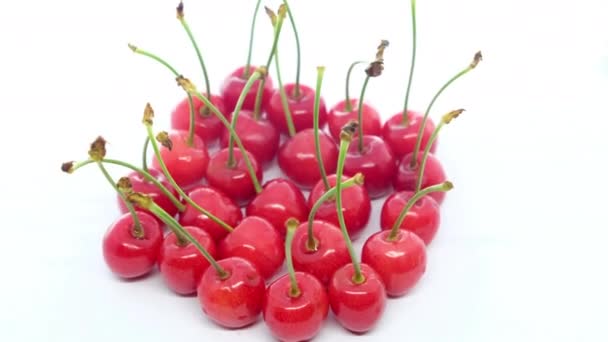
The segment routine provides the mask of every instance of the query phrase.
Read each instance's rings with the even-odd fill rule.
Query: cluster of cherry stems
[[[347,330],[361,334],[372,329],[384,313],[387,297],[405,296],[417,283],[426,271],[426,248],[436,235],[440,222],[440,206],[452,186],[435,154],[439,129],[463,112],[457,109],[443,116],[437,125],[428,116],[434,101],[455,80],[474,68],[482,58],[478,52],[471,63],[440,88],[424,114],[407,109],[416,53],[415,1],[412,0],[413,53],[404,109],[382,125],[379,113],[363,100],[368,81],[383,72],[383,55],[389,41],[381,41],[374,60],[354,62],[348,70],[345,99],[327,111],[321,92],[324,67],[318,67],[316,90],[300,83],[300,45],[292,13],[286,0],[276,13],[266,8],[274,28],[274,41],[267,63],[261,67],[250,64],[253,35],[260,0],[255,6],[247,64],[226,77],[219,96],[211,94],[206,68],[200,51],[184,16],[183,2],[177,8],[177,17],[185,30],[201,63],[207,92],[202,93],[163,58],[129,44],[134,52],[151,58],[168,68],[187,95],[172,112],[172,131],[153,133],[154,110],[147,103],[142,121],[147,131],[141,168],[123,161],[106,158],[105,140],[100,136],[91,144],[87,161],[63,163],[62,170],[70,173],[87,164],[96,164],[117,192],[122,216],[110,226],[103,240],[103,257],[110,270],[120,278],[142,278],[157,266],[166,285],[178,295],[197,295],[203,312],[214,322],[230,329],[253,325],[261,314],[272,335],[283,341],[309,340],[318,334],[331,309],[337,321]],[[277,45],[285,17],[291,21],[298,49],[296,82],[282,85]],[[350,241],[358,238],[370,220],[371,201],[387,196],[381,209],[380,230],[365,240],[359,262]],[[348,81],[357,64],[367,64],[364,82],[359,99],[349,97]],[[263,172],[276,157],[285,178],[271,179],[262,186]],[[115,182],[104,166],[111,163],[131,169],[131,173]],[[269,69],[274,60],[278,89],[274,89]],[[147,149],[150,144],[154,152],[152,167],[147,166]],[[288,273],[272,280],[286,260]],[[219,140],[220,149],[211,156],[208,147]],[[307,200],[302,190],[311,191]]]

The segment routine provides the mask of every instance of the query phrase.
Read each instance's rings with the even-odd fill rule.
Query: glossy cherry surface
[[[224,259],[230,257],[241,257],[251,262],[258,270],[263,278],[268,279],[273,276],[282,265],[285,257],[284,252],[284,245],[282,237],[270,222],[263,218],[254,216],[248,216],[242,220],[240,224],[223,240],[219,243],[219,258]]]
[[[168,197],[163,194],[153,183],[149,181],[138,172],[132,172],[127,175],[131,183],[133,191],[148,195],[153,201],[165,211],[172,216],[176,214],[178,210]],[[149,169],[148,173],[154,177],[170,191],[177,199],[178,197],[177,192],[172,187],[161,172],[155,169]],[[121,197],[117,194],[117,199],[119,207],[121,213],[127,213],[128,210]],[[147,210],[142,208],[137,209],[147,213],[155,217],[152,213]]]
[[[205,270],[209,267],[209,263],[205,257],[196,249],[194,245],[188,242],[183,246],[179,244],[176,236],[173,232],[169,232],[165,237],[159,255],[159,270],[166,285],[174,292],[181,295],[190,295],[196,293],[198,284]],[[212,257],[217,256],[215,243],[209,234],[197,227],[189,226],[182,227],[207,250]]]
[[[408,121],[407,126],[403,124],[403,116],[402,112],[396,114],[386,121],[383,127],[382,134],[385,141],[390,146],[398,160],[405,155],[414,151],[418,134],[423,117],[421,113],[413,111],[407,111]],[[436,126],[429,117],[426,122],[420,147],[421,152],[425,148]],[[437,139],[431,148],[431,152],[434,153],[437,147]]]
[[[160,149],[160,154],[162,159],[166,165],[169,172],[177,184],[181,187],[188,187],[200,182],[204,178],[209,161],[209,157],[206,145],[202,139],[195,134],[193,138],[193,145],[189,147],[187,143],[188,137],[188,131],[170,131],[169,136],[173,145],[171,151],[163,146]],[[160,166],[155,155],[153,160],[153,168],[161,170]]]
[[[217,262],[229,275],[225,278],[221,277],[213,267],[209,267],[204,273],[199,284],[197,291],[199,302],[202,310],[212,321],[221,326],[228,328],[240,328],[251,325],[257,321],[262,309],[265,292],[265,286],[263,278],[253,264],[243,258],[231,257]]]
[[[300,189],[292,182],[288,180],[279,178],[271,180],[264,185],[262,192],[257,195],[249,204],[246,209],[247,216],[258,216],[264,218],[269,221],[282,236],[285,236],[285,222],[292,217],[300,221],[306,221],[309,210],[305,198]]]
[[[408,212],[399,229],[411,231],[421,238],[427,245],[433,240],[438,230],[440,223],[440,207],[435,200],[427,195],[419,199]],[[381,217],[380,221],[382,230],[390,230],[405,207],[408,201],[415,193],[411,191],[400,191],[392,194],[388,197],[383,204],[381,211]]]
[[[297,99],[293,95],[295,84],[286,84],[284,88],[287,95],[288,105],[292,118],[296,132],[314,127],[313,126],[314,103],[315,97],[315,90],[305,85],[300,84],[300,95]],[[268,118],[281,133],[288,134],[288,129],[279,89],[275,90],[266,107],[265,107]],[[327,111],[324,99],[321,96],[319,107],[319,127],[324,127],[327,116]]]
[[[295,272],[295,278],[301,293],[297,297],[290,296],[291,283],[288,275],[282,276],[269,285],[267,289],[262,313],[265,322],[274,337],[281,341],[307,341],[313,339],[320,331],[327,317],[329,310],[328,296],[324,287],[317,278],[307,273]]]
[[[155,217],[142,211],[136,211],[144,232],[144,237],[140,239],[133,236],[133,219],[130,213],[122,214],[108,229],[103,237],[102,250],[105,263],[116,276],[127,279],[140,277],[146,275],[153,269],[156,264],[160,248],[163,240],[162,229]]]
[[[242,219],[242,212],[240,208],[236,203],[223,193],[211,187],[205,186],[199,186],[188,193],[188,196],[197,204],[224,222],[233,227],[240,223]],[[180,224],[184,226],[195,226],[207,232],[214,241],[219,241],[227,235],[228,231],[213,221],[206,215],[202,213],[187,203],[185,203],[186,209],[179,217]]]
[[[335,271],[350,262],[350,257],[340,229],[335,225],[316,219],[313,223],[313,235],[317,243],[316,249],[312,250],[307,246],[308,235],[307,230],[308,222],[301,223],[295,232],[292,246],[292,258],[295,270],[308,273],[313,275],[325,285],[327,285]]]
[[[227,113],[233,112],[246,83],[250,75],[244,76],[245,66],[238,68],[225,78],[221,86],[221,94]],[[257,92],[260,84],[260,80],[256,80],[250,90],[247,94],[243,103],[242,109],[247,110],[254,110]],[[269,75],[266,75],[266,79],[263,90],[262,101],[262,108],[265,108],[274,91],[272,79]],[[250,66],[250,73],[253,73],[258,69],[254,66]]]
[[[256,193],[254,185],[251,178],[244,158],[240,150],[235,146],[233,150],[235,163],[231,168],[228,164],[229,156],[229,152],[228,148],[221,149],[212,156],[207,168],[207,180],[210,185],[222,191],[240,205],[246,203],[254,197]],[[262,170],[255,158],[249,151],[247,154],[255,171],[257,179],[261,182],[263,178]]]
[[[332,137],[337,141],[340,139],[340,134],[342,127],[352,120],[358,120],[358,111],[359,101],[356,99],[351,99],[350,102],[352,110],[351,111],[347,111],[345,99],[339,102],[331,108],[327,116],[328,129]],[[374,107],[364,102],[362,108],[362,127],[364,135],[371,135],[380,136],[382,133],[382,127],[380,114]],[[358,132],[355,132],[354,137],[358,136]]]
[[[420,163],[423,157],[422,153],[418,153],[417,158],[418,163],[415,167],[411,168],[411,163],[413,156],[413,152],[403,157],[398,167],[393,183],[395,190],[399,191],[404,190],[415,191],[418,177]],[[439,159],[432,154],[429,154],[423,172],[421,188],[424,188],[442,183],[447,180],[447,176]],[[441,192],[433,192],[428,195],[435,199],[436,202],[440,205],[442,204],[446,196],[446,192],[439,191]]]
[[[205,110],[205,104],[197,97],[193,97],[192,100],[195,116],[195,134],[201,138],[208,144],[218,139],[222,131],[223,125],[219,119],[209,110]],[[176,130],[188,131],[190,126],[190,107],[188,98],[184,98],[175,108],[171,115],[171,127]],[[211,95],[210,101],[222,114],[226,115],[225,108],[222,98],[216,95]]]
[[[306,189],[310,189],[315,183],[321,179],[321,175],[315,151],[314,129],[305,129],[286,141],[280,148],[278,154],[278,162],[279,166],[284,173],[299,186]],[[321,158],[328,174],[334,173],[337,165],[338,149],[333,139],[323,132],[320,132],[320,136]]]
[[[356,240],[369,221],[371,213],[371,201],[365,186],[355,185],[342,190],[342,203],[345,222],[351,240]],[[316,213],[315,218],[321,220],[331,223],[337,227],[339,226],[339,222],[337,213],[335,200],[328,200],[321,205]],[[311,209],[317,201],[326,191],[322,179],[314,186],[309,195],[308,200],[308,205]],[[328,180],[332,188],[336,183],[336,174],[328,175]],[[344,175],[343,179],[349,178],[349,175]]]
[[[328,292],[331,309],[335,316],[337,321],[345,328],[350,331],[358,333],[364,333],[369,331],[374,328],[384,312],[386,305],[386,293],[384,285],[380,277],[376,271],[368,265],[364,263],[361,264],[361,271],[366,280],[362,284],[353,283],[354,269],[351,262],[336,271],[333,276],[329,285]]]
[[[365,178],[364,184],[371,199],[379,198],[387,194],[392,189],[392,182],[397,168],[395,159],[391,149],[380,137],[374,136],[363,136],[363,151],[359,151],[358,144],[358,138],[353,139],[348,151],[345,162],[344,171],[345,174],[353,175],[359,172],[363,174]]]
[[[400,230],[394,240],[389,240],[390,229],[389,231],[380,231],[370,236],[363,246],[362,251],[362,261],[372,267],[380,276],[385,286],[386,291],[389,296],[394,297],[403,296],[415,286],[425,273],[427,262],[426,245],[417,235],[409,231]]]

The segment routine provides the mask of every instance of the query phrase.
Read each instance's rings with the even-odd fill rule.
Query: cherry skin
[[[207,168],[207,179],[209,184],[222,191],[240,205],[245,204],[255,196],[256,192],[248,170],[247,165],[239,149],[235,146],[233,150],[235,164],[232,168],[228,166],[229,152],[228,148],[221,149],[212,156]],[[257,179],[261,182],[263,177],[262,171],[258,163],[252,153],[246,152],[255,171]]]
[[[405,155],[414,151],[418,134],[423,117],[421,113],[407,110],[408,122],[407,127],[403,123],[403,116],[402,112],[396,114],[386,121],[383,127],[382,134],[385,141],[390,146],[398,160]],[[420,147],[421,152],[425,148],[436,126],[431,119],[427,118]],[[433,154],[437,147],[437,139],[430,149]]]
[[[371,201],[365,186],[356,185],[343,189],[342,196],[343,213],[347,229],[351,240],[356,240],[369,221],[371,213]],[[332,224],[338,227],[339,223],[335,200],[328,200],[321,205],[316,213],[315,218]],[[309,195],[308,201],[308,205],[311,209],[319,198],[323,196],[326,191],[322,179],[314,186]],[[336,186],[336,174],[327,176],[331,187]],[[350,178],[345,175],[344,178]]]
[[[278,178],[270,181],[265,184],[262,191],[247,205],[246,212],[246,216],[258,216],[266,219],[272,224],[282,237],[286,235],[285,222],[292,217],[300,221],[306,221],[309,210],[304,196],[299,188],[292,182],[288,180]]]
[[[415,191],[418,177],[420,163],[423,157],[422,153],[418,153],[417,158],[418,163],[416,167],[412,168],[411,163],[413,156],[413,152],[404,156],[398,166],[397,172],[393,182],[393,185],[396,191],[407,190]],[[421,188],[425,188],[431,186],[442,183],[447,180],[447,177],[441,163],[438,158],[431,154],[429,154],[423,171]],[[429,194],[440,206],[445,199],[446,193],[442,191],[437,192],[433,192]]]
[[[198,299],[202,310],[214,323],[227,328],[241,328],[255,323],[262,309],[265,292],[265,286],[263,278],[253,264],[246,260],[238,257],[233,257],[217,261],[219,265],[227,272],[228,276],[224,278],[219,276],[216,270],[212,267],[207,268],[202,277],[197,289]]]
[[[181,295],[188,295],[195,294],[197,289],[198,284],[204,272],[209,266],[209,262],[200,253],[193,244],[188,243],[184,246],[180,246],[176,236],[173,232],[169,232],[166,236],[161,247],[159,257],[159,269],[166,285],[174,292]],[[209,234],[197,227],[189,226],[182,227],[195,238],[209,253],[212,257],[216,257],[216,248],[215,243]]]
[[[201,181],[205,175],[207,166],[209,162],[209,157],[206,145],[202,139],[194,134],[192,146],[188,146],[187,142],[188,138],[188,131],[177,131],[175,130],[168,133],[173,145],[171,151],[162,145],[160,149],[160,154],[169,172],[179,186],[183,188],[187,188]],[[160,170],[160,165],[155,155],[153,160],[153,168]]]
[[[163,238],[162,229],[157,220],[149,214],[142,211],[136,210],[136,213],[139,219],[144,233],[144,237],[140,239],[133,236],[132,230],[134,222],[130,213],[122,214],[108,229],[103,238],[102,248],[104,260],[106,264],[113,273],[120,278],[129,279],[137,278],[149,274],[156,264]]]
[[[315,96],[315,90],[305,85],[300,84],[300,95],[297,99],[293,95],[295,84],[286,84],[284,87],[287,97],[288,106],[291,114],[295,130],[299,132],[313,127],[314,104]],[[288,134],[288,129],[280,93],[279,89],[275,90],[266,107],[265,107],[268,118],[281,133]],[[326,121],[327,113],[326,104],[321,96],[319,107],[319,127],[323,127]]]
[[[427,261],[426,246],[423,240],[410,231],[400,230],[395,239],[389,241],[388,237],[390,233],[390,231],[380,231],[370,236],[363,246],[362,253],[362,261],[372,267],[380,276],[385,286],[386,290],[388,296],[395,297],[403,296],[417,284],[424,274],[426,270]]]
[[[237,69],[227,76],[221,86],[221,95],[227,112],[232,113],[235,108],[239,98],[250,75],[244,76],[245,66],[242,66]],[[253,85],[247,94],[243,103],[242,109],[253,111],[255,108],[256,97],[260,82],[259,78],[258,80],[254,81]],[[271,76],[265,75],[266,80],[264,84],[261,107],[265,108],[274,90]],[[253,73],[258,69],[254,66],[250,66],[250,73]]]
[[[386,290],[381,278],[373,268],[363,262],[361,265],[361,271],[366,280],[362,284],[353,283],[354,271],[353,263],[349,263],[336,271],[333,276],[329,285],[328,291],[330,306],[338,322],[345,328],[350,331],[357,333],[363,333],[367,332],[373,328],[379,320],[384,312],[386,305]]]
[[[422,239],[426,245],[430,244],[437,232],[440,225],[440,207],[435,200],[427,195],[419,199],[408,212],[399,229],[411,231]],[[408,200],[414,195],[414,191],[400,191],[392,194],[388,197],[383,204],[381,211],[381,230],[390,230],[406,205]]]
[[[268,279],[273,276],[283,263],[285,255],[284,256],[283,240],[281,236],[270,222],[263,218],[254,216],[248,216],[242,220],[240,224],[223,240],[219,243],[219,257],[223,259],[231,257],[241,257],[249,261],[256,267],[263,278]]]
[[[301,293],[296,297],[290,296],[291,283],[288,274],[281,277],[268,286],[262,312],[264,320],[273,336],[279,340],[287,342],[291,341],[295,342],[311,340],[319,333],[328,315],[329,308],[328,297],[325,288],[318,279],[308,273],[296,272],[295,277]]]
[[[311,274],[317,278],[325,286],[329,283],[336,270],[349,263],[351,261],[342,233],[338,227],[330,223],[319,220],[313,220],[313,235],[317,243],[316,249],[312,250],[307,245],[308,236],[307,229],[307,222],[300,224],[295,233],[292,245],[292,258],[295,270]]]
[[[391,189],[392,185],[391,183],[395,175],[397,167],[395,159],[391,149],[380,137],[374,136],[364,135],[363,140],[363,152],[359,152],[358,143],[359,138],[354,139],[349,147],[344,166],[344,173],[353,175],[360,172],[364,175],[365,179],[364,185],[366,188],[371,199],[377,199],[387,194]]]
[[[224,124],[209,110],[205,112],[205,103],[201,101],[198,97],[192,97],[192,101],[195,115],[195,134],[204,140],[207,144],[212,142],[219,138]],[[190,107],[188,98],[184,98],[175,108],[171,115],[171,127],[176,130],[188,131],[190,126]],[[215,95],[211,95],[210,101],[221,113],[225,115],[225,107],[221,97]]]
[[[168,197],[163,194],[153,183],[147,180],[138,172],[132,172],[127,175],[131,183],[133,191],[145,194],[150,197],[153,201],[171,216],[175,216],[178,210]],[[149,169],[148,172],[149,173],[162,184],[177,198],[179,197],[177,193],[166,180],[161,172],[155,169]],[[118,204],[121,213],[126,213],[129,211],[121,197],[117,195]],[[157,217],[147,210],[142,208],[137,209],[150,214],[152,217]]]
[[[293,137],[286,141],[279,150],[278,155],[278,162],[279,166],[284,173],[299,186],[306,189],[310,189],[315,183],[321,179],[321,174],[319,168],[319,164],[315,153],[314,134],[314,129],[306,129],[299,132]],[[327,173],[334,173],[337,165],[338,149],[333,139],[323,132],[319,132],[320,136],[321,157]]]
[[[211,187],[205,186],[200,186],[189,192],[188,196],[197,204],[224,222],[232,227],[236,226],[242,219],[242,212],[240,208],[236,203],[223,193]],[[213,221],[206,215],[200,212],[189,204],[185,203],[186,209],[179,217],[180,224],[184,226],[194,226],[206,232],[215,241],[221,241],[229,232]]]
[[[330,134],[337,142],[340,138],[340,134],[343,126],[347,124],[349,121],[358,119],[358,110],[359,102],[356,98],[350,100],[352,111],[346,111],[346,101],[344,100],[340,101],[333,107],[330,110],[327,117],[327,121]],[[364,135],[370,135],[381,136],[382,132],[381,116],[376,109],[370,105],[363,103],[362,110],[362,127]],[[356,131],[353,137],[359,135]]]
[[[279,147],[280,135],[276,128],[267,120],[263,118],[255,119],[252,111],[240,111],[235,128],[237,134],[246,150],[251,153],[262,166],[267,166],[274,158]],[[221,136],[220,143],[222,148],[228,147],[229,139],[230,135],[228,130],[224,129]]]

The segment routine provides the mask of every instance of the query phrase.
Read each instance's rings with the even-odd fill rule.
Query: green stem
[[[418,172],[416,184],[416,192],[420,191],[422,186],[423,176],[424,171],[428,157],[430,153],[431,148],[433,144],[436,140],[438,136],[439,132],[444,125],[444,121],[442,119],[439,123],[433,132],[430,138],[425,147],[424,153],[423,154],[422,159],[418,168]]]
[[[396,239],[401,226],[408,212],[419,199],[433,192],[448,191],[453,188],[452,182],[447,181],[446,182],[430,186],[415,193],[408,201],[395,222],[392,227],[390,232],[387,238],[388,241],[393,241]]]
[[[291,298],[296,298],[300,296],[301,292],[297,283],[292,257],[292,246],[294,235],[299,223],[296,219],[291,218],[286,221],[286,227],[287,229],[285,243],[285,255],[287,266],[288,273],[290,280],[291,286],[289,294]]]
[[[363,153],[364,146],[363,135],[363,120],[362,113],[365,93],[370,78],[369,74],[365,79],[362,87],[360,96],[359,100],[358,111],[358,148],[360,153]]]
[[[407,114],[409,98],[415,65],[416,58],[417,40],[416,10],[416,0],[411,0],[411,8],[412,30],[412,55],[409,76],[408,81],[405,98],[403,113],[403,122],[404,126],[408,126],[408,116]]]
[[[243,104],[248,92],[249,92],[253,85],[262,75],[260,71],[256,70],[249,78],[244,87],[237,101],[232,117],[231,125],[231,129],[236,131],[236,126],[239,114],[242,108]],[[229,137],[228,150],[229,155],[227,163],[228,167],[232,167],[237,166],[234,157],[234,139],[232,135]]]
[[[183,27],[186,32],[197,55],[203,73],[203,77],[205,84],[208,98],[211,96],[211,92],[210,83],[207,70],[203,59],[202,54],[194,37],[183,15],[177,17],[178,18]]]
[[[188,196],[175,181],[167,168],[166,164],[162,158],[160,153],[160,149],[156,140],[153,132],[152,125],[146,123],[145,125],[157,160],[162,169],[163,173],[169,182],[182,198],[189,204],[197,210],[203,214],[207,216],[214,222],[220,226],[228,232],[231,232],[235,229],[205,209],[201,207]]]
[[[296,75],[294,87],[293,92],[293,97],[297,99],[300,97],[300,82],[301,60],[301,48],[300,43],[299,36],[294,19],[292,12],[287,0],[283,0],[283,2],[287,8],[287,12],[294,34],[296,46],[297,56],[297,62]]]
[[[288,131],[289,136],[291,137],[295,136],[296,132],[288,102],[288,100],[285,88],[283,86],[280,70],[279,58],[278,47],[275,51],[275,56],[274,54],[275,62],[276,74],[281,101],[287,125]]]
[[[349,112],[353,110],[350,97],[350,86],[349,88],[351,76],[354,67],[360,64],[367,63],[366,61],[354,61],[349,67],[347,72],[345,88],[345,112]]]
[[[142,159],[142,169],[147,172],[149,171],[148,167],[147,156],[147,152],[149,144],[149,138],[150,137],[146,136],[145,141],[143,146]]]
[[[258,11],[261,4],[261,0],[258,0],[255,7],[253,18],[251,24],[249,42],[249,46],[248,50],[247,61],[244,69],[243,78],[248,78],[250,75],[251,64],[253,45],[255,28]]]
[[[324,187],[326,191],[331,187],[327,178],[327,173],[323,161],[321,150],[320,136],[319,119],[320,104],[321,92],[322,83],[324,75],[325,67],[319,66],[317,69],[317,77],[315,97],[313,116],[313,130],[315,142],[315,148],[316,156]]]

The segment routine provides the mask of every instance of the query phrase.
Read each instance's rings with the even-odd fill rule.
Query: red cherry
[[[261,311],[265,294],[265,286],[263,278],[253,264],[243,258],[231,257],[217,262],[227,273],[227,277],[221,277],[213,267],[209,267],[204,273],[198,286],[197,292],[200,305],[205,314],[218,325],[228,328],[241,328],[252,324],[256,322]]]
[[[295,84],[286,84],[284,87],[287,97],[288,105],[296,132],[314,127],[313,126],[314,103],[315,97],[315,90],[305,85],[300,84],[300,95],[297,99],[293,95]],[[280,92],[277,88],[272,95],[267,106],[265,107],[268,118],[281,133],[288,134],[288,129],[281,98]],[[319,127],[323,127],[326,121],[327,115],[327,111],[325,103],[321,96],[319,107]]]
[[[264,166],[271,162],[274,158],[278,150],[280,139],[280,135],[276,128],[267,120],[263,118],[254,119],[252,111],[241,111],[238,116],[236,127],[236,132],[246,150],[251,153],[260,164]],[[223,129],[220,142],[223,149],[228,146],[230,134],[228,130]]]
[[[362,262],[361,269],[362,274],[365,278],[364,282],[360,284],[354,283],[353,278],[355,273],[353,264],[349,263],[336,271],[331,280],[328,291],[330,306],[338,322],[346,329],[358,333],[364,333],[372,329],[380,319],[386,307],[386,294],[385,287],[378,273],[372,267]]]
[[[305,129],[286,141],[279,150],[278,155],[278,162],[281,169],[288,177],[301,187],[308,189],[312,187],[321,177],[318,160],[315,153],[314,134],[314,129]],[[321,151],[321,157],[327,173],[334,173],[337,165],[338,149],[333,139],[323,132],[319,132],[319,136]]]
[[[121,215],[108,229],[103,238],[102,249],[105,262],[112,272],[119,277],[128,279],[140,277],[147,274],[152,270],[156,263],[163,238],[161,227],[155,217],[142,211],[136,211],[144,233],[144,237],[140,239],[133,236],[133,226],[134,222],[130,213]]]
[[[288,275],[282,276],[269,285],[267,289],[262,313],[266,324],[274,337],[281,341],[308,341],[317,335],[321,329],[329,311],[328,297],[325,288],[318,279],[308,273],[296,272],[295,278],[301,293],[295,297],[290,295],[291,283]]]
[[[273,179],[265,184],[262,191],[250,202],[246,209],[247,216],[258,216],[264,218],[269,221],[282,236],[285,236],[285,222],[292,217],[300,221],[306,221],[309,209],[306,203],[306,200],[300,189],[291,181],[284,179]]]
[[[212,156],[207,168],[207,179],[209,184],[225,193],[237,203],[242,204],[246,203],[255,196],[256,191],[248,170],[247,165],[241,153],[240,149],[233,147],[235,164],[233,168],[228,166],[229,154],[229,148],[222,149]],[[246,152],[255,171],[257,179],[261,181],[263,177],[262,171],[258,163],[252,153]]]
[[[182,295],[188,295],[196,293],[198,284],[204,272],[210,265],[206,258],[197,250],[193,244],[189,243],[182,247],[178,242],[177,237],[173,232],[169,232],[166,236],[159,254],[159,269],[166,285],[173,291]],[[212,257],[216,257],[216,249],[214,241],[209,234],[197,227],[189,226],[182,227],[203,246]]]
[[[273,276],[282,265],[285,257],[282,238],[273,225],[264,218],[253,216],[248,216],[223,240],[219,243],[219,255],[221,259],[232,257],[241,257],[251,262],[259,271],[263,278],[268,279]]]
[[[188,137],[188,131],[170,131],[169,136],[173,145],[171,151],[163,146],[160,149],[161,157],[174,180],[181,187],[188,187],[201,181],[205,175],[206,169],[209,162],[209,156],[207,150],[206,145],[202,139],[195,134],[193,138],[193,145],[189,147],[187,143]],[[153,168],[161,170],[160,165],[155,155],[153,161]]]
[[[350,144],[346,158],[344,169],[344,174],[354,174],[361,172],[365,178],[365,186],[371,199],[379,198],[385,195],[390,191],[392,186],[391,182],[394,177],[397,168],[395,159],[391,149],[380,137],[364,135],[363,140],[363,152],[359,151],[358,142],[359,138],[353,139],[353,142]]]
[[[242,220],[242,212],[240,208],[236,203],[223,193],[211,187],[204,186],[200,186],[189,192],[188,196],[197,204],[233,228]],[[190,205],[186,203],[186,210],[179,216],[179,222],[184,226],[195,226],[206,232],[215,241],[219,241],[227,235],[228,231],[213,221],[206,215],[200,212]]]
[[[319,220],[313,220],[313,235],[317,243],[316,250],[311,250],[307,247],[308,233],[307,235],[308,226],[307,222],[300,224],[295,233],[292,248],[292,257],[295,270],[312,274],[321,281],[324,285],[328,284],[332,276],[337,269],[349,263],[350,259],[349,253],[340,229],[336,226],[330,223]]]
[[[405,218],[400,226],[400,229],[411,231],[421,238],[427,245],[433,240],[438,230],[440,223],[440,208],[436,201],[431,197],[432,193],[419,199],[406,214]],[[414,196],[414,191],[400,191],[392,194],[387,198],[382,207],[381,214],[381,230],[390,230],[397,220],[401,212],[405,207],[408,201]]]
[[[403,113],[401,112],[396,114],[386,121],[383,127],[383,137],[386,142],[391,148],[398,160],[405,155],[414,151],[418,134],[423,117],[421,113],[408,110],[407,114],[408,120],[408,125],[403,125]],[[429,140],[435,128],[435,125],[430,117],[427,120],[423,131],[423,135],[420,150],[422,152]],[[437,147],[437,141],[431,146],[431,152],[434,153]]]
[[[244,73],[245,67],[243,66],[232,72],[223,82],[221,86],[221,95],[224,102],[225,108],[228,113],[233,112],[239,97],[250,75],[245,76]],[[254,110],[257,92],[260,80],[256,80],[250,90],[247,94],[243,103],[242,109],[247,110]],[[262,108],[266,107],[273,92],[273,83],[270,75],[265,75],[266,79],[263,90],[262,101]],[[253,73],[258,69],[254,66],[250,66],[250,73]]]
[[[423,153],[418,153],[417,160],[417,166],[412,168],[411,163],[413,157],[413,153],[410,153],[403,157],[403,158],[399,164],[397,172],[393,182],[394,188],[399,191],[404,190],[408,190],[415,191],[418,177],[420,163],[423,157]],[[428,154],[428,156],[423,173],[421,188],[424,188],[444,182],[447,178],[444,170],[439,160],[433,154]],[[446,193],[444,192],[434,192],[429,194],[429,196],[433,197],[440,206],[445,199]]]
[[[328,112],[327,121],[330,134],[335,140],[339,140],[342,127],[352,120],[358,120],[358,110],[359,102],[356,98],[350,100],[352,111],[347,111],[345,99],[339,102]],[[364,135],[371,135],[380,136],[382,132],[381,118],[380,115],[376,109],[370,105],[363,103],[362,110],[362,122]],[[358,133],[357,131],[353,136],[356,137]]]
[[[147,180],[139,172],[132,172],[127,175],[131,183],[133,191],[148,195],[151,199],[165,211],[172,216],[175,216],[178,210],[168,197],[163,194],[153,183]],[[162,184],[178,199],[177,193],[166,180],[161,172],[155,169],[149,169],[148,172]],[[128,213],[128,210],[124,202],[121,197],[117,195],[118,204],[121,213]],[[152,213],[145,209],[138,209],[150,214],[155,217]]]
[[[370,236],[363,246],[362,253],[362,261],[372,267],[380,276],[386,288],[386,291],[389,296],[396,297],[404,295],[416,285],[426,271],[427,258],[425,242],[415,234],[409,231],[399,230],[394,240],[389,239],[390,231],[380,231]]]
[[[344,217],[347,229],[352,240],[356,240],[368,222],[371,214],[371,202],[367,191],[364,186],[355,185],[350,187],[343,189],[342,201]],[[328,222],[338,227],[339,223],[335,200],[328,200],[321,205],[314,218]],[[314,186],[309,195],[308,203],[310,209],[326,191],[322,179]],[[332,187],[336,185],[336,174],[328,175],[328,181]],[[349,177],[345,174],[344,179]]]
[[[223,126],[220,120],[210,111],[207,113],[203,113],[205,105],[198,97],[192,97],[195,116],[195,134],[201,138],[207,143],[213,142],[220,136]],[[184,98],[174,109],[171,116],[171,127],[176,130],[188,131],[190,126],[190,108],[188,98]],[[225,114],[225,107],[221,97],[215,95],[211,95],[210,101],[221,113]]]

